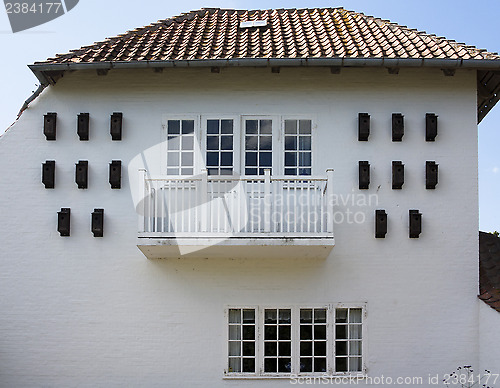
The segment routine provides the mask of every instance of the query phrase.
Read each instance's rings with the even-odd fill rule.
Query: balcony
[[[325,177],[272,177],[269,170],[265,170],[265,175],[256,177],[224,176],[210,176],[205,172],[195,177],[152,177],[144,170],[140,170],[139,187],[141,200],[138,206],[139,215],[139,226],[138,247],[149,259],[186,257],[219,258],[326,258],[334,246],[332,201],[327,200],[333,195],[332,186],[333,170],[328,170]]]

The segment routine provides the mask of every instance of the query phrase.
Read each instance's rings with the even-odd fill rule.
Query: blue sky
[[[67,14],[39,27],[13,34],[5,10],[0,10],[0,46],[2,50],[0,80],[1,84],[0,133],[14,121],[20,107],[36,88],[37,80],[26,65],[97,41],[155,21],[204,7],[216,7],[250,9],[328,7],[341,7],[390,20],[397,23],[496,52],[500,52],[500,41],[497,30],[500,0],[482,0],[458,2],[454,0],[425,0],[413,1],[391,0],[343,0],[333,1],[315,0],[289,1],[273,0],[261,1],[227,0],[187,0],[180,2],[153,0],[145,0],[140,2],[112,0],[103,1],[91,0],[80,0],[79,4]],[[479,124],[479,184],[480,206],[480,231],[500,231],[500,202],[498,198],[500,191],[500,104]]]

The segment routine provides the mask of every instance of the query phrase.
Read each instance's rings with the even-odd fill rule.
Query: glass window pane
[[[255,359],[253,358],[244,358],[243,361],[243,372],[255,372]]]
[[[229,323],[241,323],[241,310],[239,309],[230,309],[229,312]]]
[[[219,150],[219,137],[217,136],[207,136],[207,150]]]
[[[300,136],[299,139],[299,149],[302,150],[311,150],[311,137],[309,136]]]
[[[287,309],[280,309],[279,312],[279,322],[280,324],[287,323],[291,323],[291,310]]]
[[[229,328],[229,340],[241,340],[241,326],[239,325],[230,325]]]
[[[300,312],[300,323],[312,323],[313,317],[313,310],[311,309],[301,309]]]
[[[277,327],[275,326],[268,326],[266,325],[264,329],[264,339],[267,340],[276,340],[277,338]]]
[[[315,358],[314,361],[314,372],[326,372],[326,358]]]
[[[221,152],[221,158],[220,163],[221,161],[221,166],[232,166],[233,164],[233,153],[231,152]]]
[[[297,132],[297,121],[295,120],[285,120],[285,133],[288,134],[296,134]]]
[[[180,137],[178,136],[168,136],[167,141],[167,149],[170,150],[179,150],[180,148]]]
[[[285,139],[285,150],[297,150],[297,137],[293,136],[286,136]]]
[[[207,134],[218,134],[219,132],[219,120],[207,120]]]
[[[260,152],[259,155],[259,166],[262,167],[271,167],[272,165],[272,153],[270,152]]]
[[[279,342],[279,356],[290,356],[291,354],[291,342]]]
[[[257,175],[258,170],[255,168],[246,168],[245,170],[245,174],[248,175]]]
[[[256,136],[246,136],[245,141],[245,149],[248,150],[257,150],[258,148],[258,137]]]
[[[312,334],[313,336],[312,330],[312,326],[310,325],[301,325],[300,328],[300,339],[303,340],[311,340],[313,339]]]
[[[285,152],[285,166],[289,166],[294,167],[292,166],[297,166],[297,153],[295,152]]]
[[[326,341],[324,342],[315,342],[314,351],[314,355],[317,356],[326,356],[327,352]]]
[[[310,356],[312,355],[313,345],[312,347],[312,342],[301,342],[300,345],[300,355],[303,356]]]
[[[192,151],[190,152],[182,152],[181,161],[181,166],[193,166],[193,153]]]
[[[312,358],[301,358],[300,361],[300,371],[303,372],[312,372]]]
[[[350,357],[349,360],[349,371],[352,372],[360,371],[362,370],[362,366],[361,359],[360,357]]]
[[[314,338],[317,339],[326,339],[326,325],[315,325],[314,328]]]
[[[192,136],[183,136],[182,139],[182,149],[185,150],[194,150],[194,137]]]
[[[180,121],[178,120],[168,120],[167,125],[167,133],[170,134],[180,134]]]
[[[233,120],[229,119],[225,120],[221,120],[221,133],[224,134],[232,134],[233,132]]]
[[[353,325],[349,325],[349,339],[361,339],[362,337],[362,326],[359,324],[351,324]]]
[[[279,334],[278,339],[281,340],[291,340],[291,327],[287,325],[288,326],[279,326]]]
[[[362,350],[361,341],[350,341],[349,344],[349,355],[356,355],[361,356],[362,354]]]
[[[243,342],[243,356],[254,356],[255,354],[255,342]]]
[[[219,153],[217,152],[207,152],[207,160],[206,165],[209,166],[219,166]]]
[[[229,356],[241,356],[241,342],[237,341],[230,341],[229,344]]]
[[[259,149],[262,150],[272,150],[272,137],[270,136],[260,136],[260,140]]]
[[[349,312],[349,322],[352,323],[361,323],[362,321],[362,309],[358,308],[351,308]]]
[[[167,168],[167,175],[179,175],[179,169],[177,168]]]
[[[221,150],[232,150],[233,148],[233,136],[221,136]]]
[[[207,168],[207,171],[208,175],[219,175],[219,169],[217,168]]]
[[[245,155],[245,165],[248,166],[257,166],[257,153],[255,152],[246,152]],[[256,172],[255,173],[256,175]]]
[[[293,169],[287,168],[285,170],[285,175],[297,175],[297,169]]]
[[[182,120],[182,134],[187,134],[194,133],[194,121],[192,120]]]
[[[229,358],[229,372],[241,372],[241,359],[239,358]]]
[[[246,134],[257,134],[258,132],[258,121],[256,120],[246,120]]]
[[[314,312],[314,322],[317,323],[326,323],[326,309],[315,309]]]
[[[336,339],[347,339],[347,325],[336,325],[335,329],[336,335]]]
[[[299,166],[303,167],[307,167],[311,166],[311,153],[309,152],[300,152],[299,155]]]
[[[271,309],[266,309],[265,312],[265,324],[276,324],[277,322],[277,310]]]
[[[339,308],[337,309],[336,310],[336,322],[339,323],[347,323],[347,309],[343,308]]]
[[[168,152],[167,155],[167,165],[171,167],[179,166],[179,153],[175,152]]]
[[[335,368],[337,372],[347,372],[347,358],[345,357],[338,357],[340,358],[336,358],[336,368]]]
[[[233,169],[231,168],[221,168],[220,171],[220,175],[232,175],[233,173]]]
[[[312,172],[311,169],[312,168],[300,168],[299,171],[299,175],[306,176],[310,176]]]
[[[243,312],[243,323],[249,324],[250,323],[255,323],[255,310],[251,309],[244,309]]]
[[[277,362],[275,358],[266,358],[264,361],[264,371],[267,372],[271,373],[272,372],[276,372],[277,370]]]
[[[181,175],[193,175],[194,171],[193,173],[193,168],[181,168]]]
[[[299,133],[302,134],[311,134],[311,120],[299,120]]]
[[[255,326],[253,325],[249,325],[247,326],[243,326],[243,339],[246,340],[254,340],[255,338]]]
[[[278,372],[284,373],[288,373],[291,372],[291,359],[289,358],[279,358],[278,361]]]
[[[337,341],[336,344],[336,355],[339,356],[347,355],[347,342],[345,341]]]
[[[265,342],[264,347],[264,355],[267,356],[277,356],[277,343],[275,342]]]
[[[261,126],[260,131],[261,134],[272,134],[272,120],[261,120],[260,123]]]

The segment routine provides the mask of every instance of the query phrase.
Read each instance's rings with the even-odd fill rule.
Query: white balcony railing
[[[302,237],[312,238],[333,237],[333,216],[332,201],[327,200],[333,195],[332,188],[333,170],[327,170],[327,177],[273,177],[267,169],[264,176],[254,177],[220,176],[208,176],[206,170],[198,176],[188,178],[166,177],[150,177],[145,170],[140,170],[140,195],[143,199],[139,205],[140,218],[139,223],[140,236],[145,237],[244,237],[248,238],[271,237],[295,238]]]

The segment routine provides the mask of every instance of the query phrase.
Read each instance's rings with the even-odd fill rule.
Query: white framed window
[[[163,121],[163,128],[165,141],[164,150],[164,156],[162,169],[167,175],[176,176],[189,176],[193,175],[199,171],[200,158],[199,143],[198,144],[199,134],[198,126],[199,120],[197,117],[179,116],[164,116]]]
[[[240,172],[240,166],[239,162],[240,158],[240,130],[237,118],[223,115],[201,116],[202,128],[202,151],[204,155],[204,161],[208,175],[232,175]]]
[[[282,306],[228,307],[226,311],[228,328],[227,347],[227,366],[225,372],[225,377],[283,377],[313,375],[364,375],[366,369],[364,365],[366,334],[365,324],[366,312],[365,303],[349,305],[343,304],[330,304],[322,306]]]
[[[312,120],[308,119],[294,119],[284,118],[284,175],[295,175],[307,176],[312,174]]]
[[[265,169],[270,169],[272,174],[279,173],[277,155],[275,151],[278,147],[277,143],[278,139],[278,135],[276,127],[276,119],[270,116],[266,117],[252,116],[244,116],[242,119],[242,151],[243,155],[242,162],[242,171],[244,175],[264,175]]]

